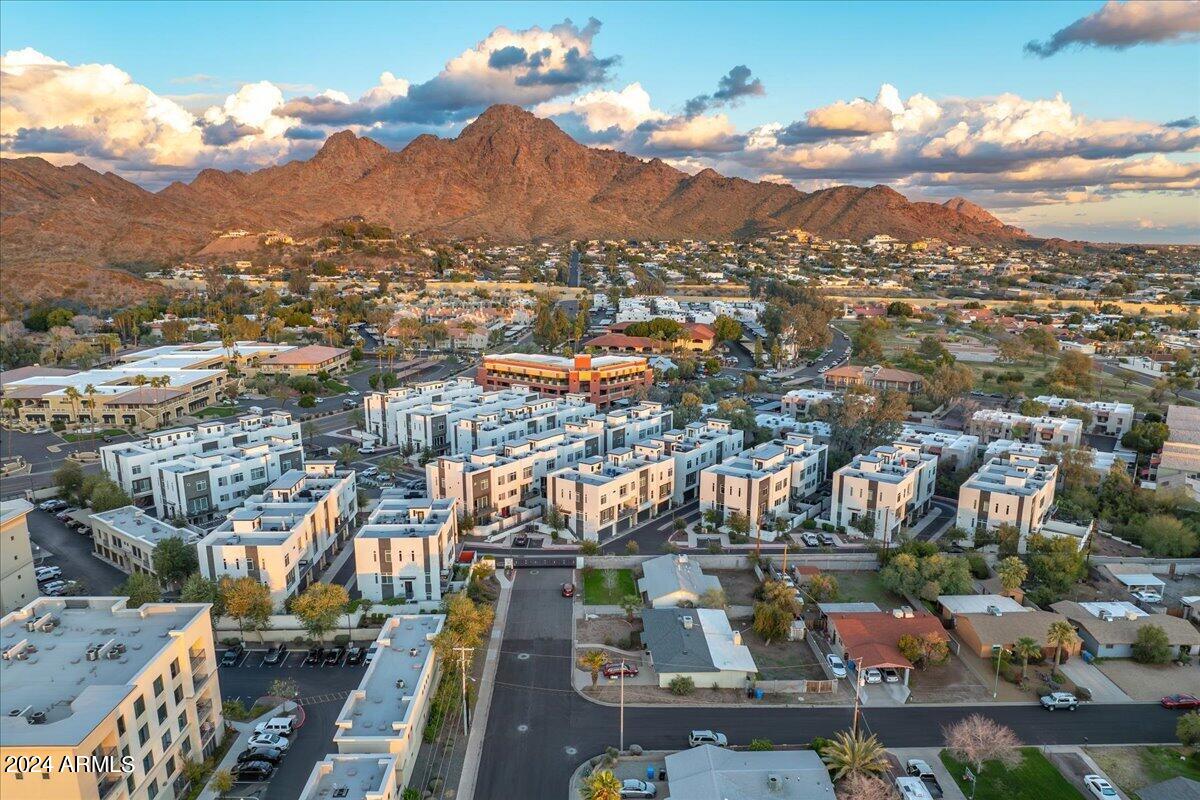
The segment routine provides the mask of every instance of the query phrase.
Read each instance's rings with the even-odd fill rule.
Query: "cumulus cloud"
[[[563,97],[604,82],[617,59],[595,55],[592,43],[602,24],[593,18],[580,28],[568,20],[547,29],[536,27],[514,31],[504,27],[495,28],[483,41],[447,62],[442,71],[428,81],[414,84],[393,80],[390,88],[383,82],[356,101],[328,96],[300,97],[289,101],[276,113],[315,125],[369,125],[379,123],[411,123],[441,125],[469,119],[493,103],[510,103],[529,106]]]
[[[719,79],[717,89],[713,93],[695,96],[686,102],[683,113],[687,117],[694,117],[712,108],[724,105],[732,105],[747,97],[764,95],[766,90],[760,79],[752,77],[751,69],[744,65],[739,65],[730,69],[728,73]]]
[[[570,99],[554,100],[539,104],[533,110],[538,116],[560,118],[574,115],[591,132],[629,133],[645,123],[667,120],[669,115],[653,107],[650,96],[640,83],[634,82],[619,91],[596,89]]]
[[[1127,2],[1108,0],[1101,9],[1072,23],[1056,32],[1045,42],[1031,41],[1025,45],[1025,52],[1044,58],[1055,54],[1066,48],[1090,46],[1117,49],[1125,49],[1139,44],[1196,41],[1200,36],[1200,0],[1131,0]]]

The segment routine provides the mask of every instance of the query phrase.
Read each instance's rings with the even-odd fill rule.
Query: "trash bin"
[[[754,691],[754,699],[758,700],[762,700],[764,696],[764,690],[757,688]]]
[[[651,765],[646,767],[646,780],[652,783],[655,779],[656,771],[655,767]]]

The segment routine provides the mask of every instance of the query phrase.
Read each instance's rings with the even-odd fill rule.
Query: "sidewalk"
[[[494,683],[503,642],[505,625],[511,601],[511,589],[513,581],[505,577],[503,571],[496,571],[496,577],[501,586],[501,592],[496,607],[495,619],[485,659],[483,674],[479,682],[479,692],[473,711],[463,770],[458,786],[457,800],[473,800],[494,687]]]

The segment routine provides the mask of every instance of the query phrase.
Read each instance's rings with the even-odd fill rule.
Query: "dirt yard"
[[[744,642],[750,650],[763,680],[827,680],[826,675],[811,647],[803,640],[794,642],[784,641],[767,644],[754,632],[749,631],[744,634]]]
[[[601,616],[594,620],[579,619],[576,626],[576,642],[583,644],[600,644],[615,646],[623,639],[629,636],[632,631],[641,629],[641,622],[636,617],[633,624],[628,623],[624,616]]]
[[[706,573],[717,578],[725,592],[728,605],[751,606],[755,603],[753,595],[759,584],[754,572],[748,569],[741,570],[706,570]]]
[[[1187,693],[1200,696],[1200,667],[1195,666],[1157,665],[1139,664],[1131,660],[1123,659],[1114,659],[1097,665],[1099,669],[1127,694],[1136,700],[1155,701],[1166,695],[1180,693]]]
[[[991,687],[983,683],[966,665],[958,656],[952,654],[949,660],[943,665],[920,670],[912,670],[909,682],[909,688],[912,694],[909,702],[942,702],[991,700]]]

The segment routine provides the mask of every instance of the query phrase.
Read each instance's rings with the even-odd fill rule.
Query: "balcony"
[[[98,781],[97,789],[97,793],[99,800],[105,800],[114,795],[116,791],[120,786],[123,779],[109,776]]]

